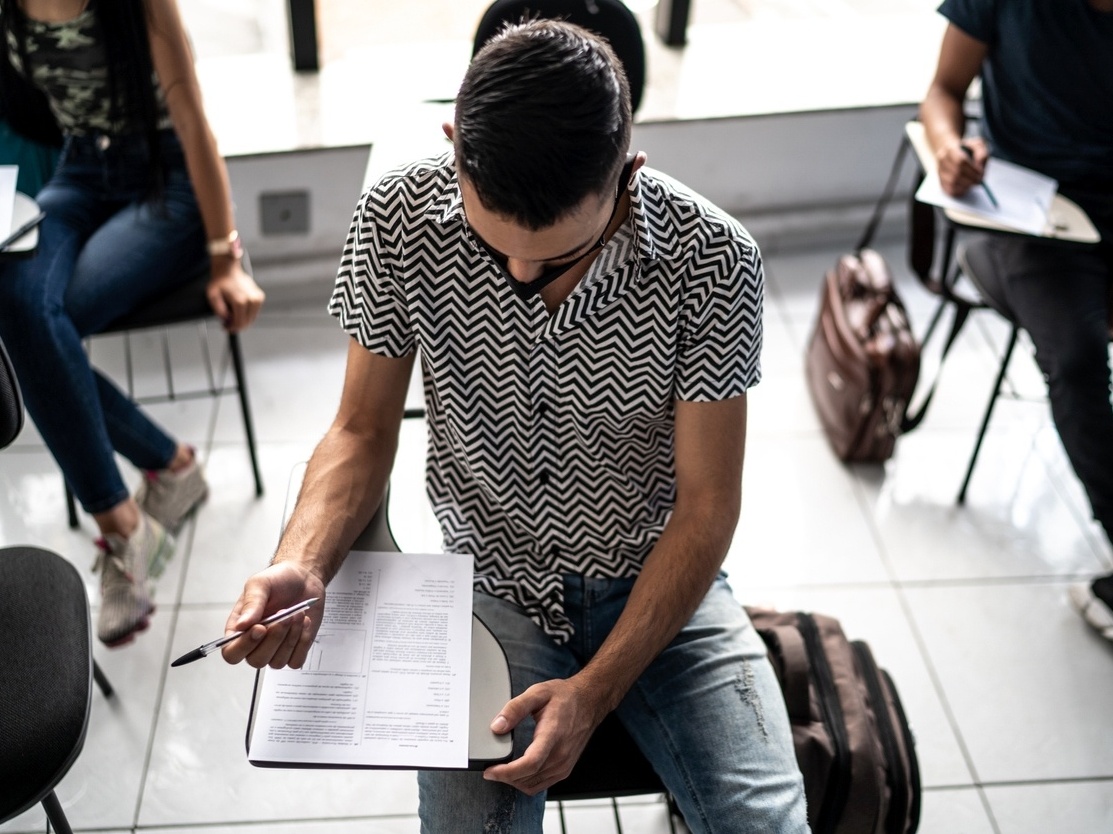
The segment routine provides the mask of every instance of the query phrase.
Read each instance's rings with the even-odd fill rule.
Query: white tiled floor
[[[742,601],[814,609],[839,616],[850,635],[866,639],[895,679],[916,732],[926,791],[921,831],[932,834],[1066,834],[1113,831],[1113,648],[1088,631],[1066,602],[1067,584],[1113,566],[1110,547],[1092,521],[1040,401],[1001,403],[964,508],[953,503],[993,371],[1002,329],[988,315],[975,318],[953,351],[929,417],[885,466],[841,466],[826,447],[804,389],[802,359],[821,276],[836,251],[766,250],[767,277],[765,379],[753,392],[743,515],[726,565]],[[213,660],[170,671],[168,660],[218,633],[245,577],[267,561],[276,541],[291,471],[309,455],[335,408],[341,385],[346,340],[321,308],[270,305],[244,341],[267,494],[256,501],[237,407],[232,398],[151,406],[152,414],[200,448],[212,481],[212,498],[181,533],[177,555],[161,582],[152,628],[128,648],[94,653],[119,692],[112,701],[95,694],[86,749],[58,791],[78,831],[195,834],[412,834],[418,830],[413,774],[258,770],[247,765],[242,745],[252,672]],[[79,566],[95,603],[90,520],[77,533],[66,529],[60,477],[31,426],[0,458],[0,545],[30,543],[52,548]],[[427,549],[439,546],[421,490],[422,426],[407,423],[393,483],[392,524],[404,548]],[[200,52],[215,61],[253,37],[274,40],[276,28],[251,0],[242,0],[223,9],[243,16],[243,32],[213,26],[196,35]],[[932,299],[907,276],[899,243],[885,248],[918,329],[927,321]],[[627,831],[666,832],[664,806],[651,798],[628,803],[623,815]],[[610,832],[609,810],[590,804],[568,814],[571,831]],[[173,332],[176,372],[199,376],[191,328]],[[729,11],[761,20],[762,2],[703,4],[706,25]],[[1012,363],[1018,387],[1038,394],[1040,381],[1025,350]],[[43,831],[44,818],[37,810],[0,827],[2,834]],[[119,344],[106,339],[94,348],[97,362],[120,370]],[[819,13],[811,2],[783,0],[779,12]],[[139,383],[155,385],[156,369],[141,366]],[[212,11],[205,0],[186,0],[187,12]],[[869,9],[864,0],[825,7]],[[925,4],[908,0],[909,15]]]

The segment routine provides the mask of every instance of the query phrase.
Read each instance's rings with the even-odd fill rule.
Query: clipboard
[[[508,663],[504,649],[490,629],[473,612],[469,716],[468,763],[466,770],[482,770],[489,766],[511,760],[514,732],[496,736],[489,728],[490,721],[511,697],[511,684]],[[324,763],[276,762],[250,758],[250,745],[265,668],[256,671],[245,737],[245,749],[250,764],[256,767],[310,769],[414,769],[408,766],[333,764]],[[399,552],[399,548],[390,530],[386,510],[389,498],[389,490],[378,510],[353,544],[352,549],[382,552]],[[304,463],[295,467],[290,477],[282,523],[283,529],[293,498],[298,494],[305,469]]]
[[[495,636],[474,613],[472,619],[472,651],[468,761],[467,770],[481,770],[491,765],[509,761],[512,750],[512,732],[498,736],[489,729],[489,722],[511,697],[509,670],[504,650]],[[295,769],[411,769],[385,765],[360,765],[319,763],[277,762],[249,759],[249,763],[257,767]],[[265,669],[256,672],[245,738],[245,752],[249,750],[260,690]]]

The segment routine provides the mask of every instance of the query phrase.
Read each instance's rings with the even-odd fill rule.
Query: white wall
[[[882,190],[903,134],[903,124],[915,115],[915,104],[702,120],[648,122],[635,124],[633,146],[648,153],[650,165],[671,175],[741,219],[766,249],[839,243],[853,246]],[[366,147],[319,149],[229,157],[228,164],[240,228],[260,281],[266,288],[309,291],[324,296],[332,282],[347,229],[367,172],[373,173],[409,158],[442,151],[444,140],[432,133],[427,146],[411,141],[380,144],[378,157],[372,145],[368,165]],[[259,228],[258,201],[261,194],[304,188],[310,192],[311,228],[307,235],[265,236]],[[887,214],[881,237],[897,235],[903,227],[904,200],[896,199]],[[908,194],[907,174],[898,195]]]

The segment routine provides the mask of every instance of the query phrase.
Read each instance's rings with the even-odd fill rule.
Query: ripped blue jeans
[[[763,644],[724,577],[720,575],[687,625],[642,675],[618,708],[617,715],[669,789],[693,834],[804,834],[808,831],[802,779],[795,760],[790,728],[781,693]],[[622,612],[634,580],[611,580],[569,576],[564,581],[565,611],[577,631],[567,645],[557,645],[516,606],[484,594],[475,594],[474,611],[500,639],[510,664],[513,694],[517,695],[536,682],[572,676],[596,652]],[[531,797],[501,783],[485,781],[481,772],[437,771],[418,774],[422,834],[541,834],[546,795]],[[520,756],[532,738],[532,719],[515,729],[514,757]]]

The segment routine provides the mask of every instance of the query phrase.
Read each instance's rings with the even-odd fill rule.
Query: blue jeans
[[[12,359],[28,411],[81,505],[90,513],[104,512],[128,497],[113,452],[118,452],[141,469],[164,469],[176,451],[175,442],[114,385],[91,366],[81,341],[147,300],[192,279],[208,267],[205,234],[179,142],[173,131],[165,130],[160,137],[166,181],[163,203],[145,201],[146,145],[135,137],[114,137],[107,147],[96,137],[69,137],[57,173],[36,197],[46,216],[39,229],[39,245],[33,257],[0,264],[0,334]]]
[[[807,830],[805,799],[782,695],[761,640],[723,577],[719,577],[688,624],[643,674],[616,710],[618,717],[674,797],[693,834],[805,834]],[[500,640],[509,660],[513,695],[518,695],[535,682],[572,676],[594,655],[622,612],[634,579],[612,580],[565,576],[565,607],[577,631],[568,645],[558,645],[516,606],[485,594],[475,594],[474,611]],[[485,781],[479,771],[431,771],[418,774],[422,834],[541,833],[545,794],[531,797],[503,783]],[[514,758],[520,756],[532,738],[533,720],[528,720],[514,730]]]

